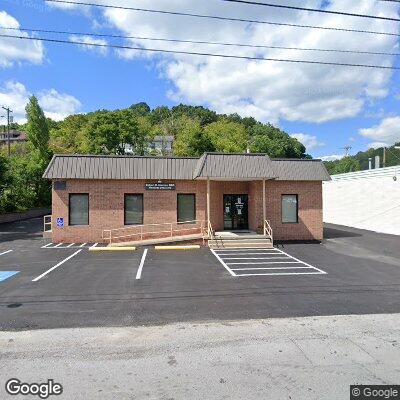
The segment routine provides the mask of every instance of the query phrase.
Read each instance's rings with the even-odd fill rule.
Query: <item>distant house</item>
[[[155,155],[161,155],[168,156],[172,155],[172,149],[174,138],[173,136],[166,136],[158,135],[148,141],[146,151],[148,153],[155,153]],[[133,149],[131,145],[127,144],[125,147],[125,154],[135,154]]]
[[[10,130],[10,143],[14,143],[25,142],[27,141],[27,137],[26,133],[19,131],[14,130]],[[7,145],[8,141],[8,133],[6,132],[1,132],[0,135],[0,146],[2,146]]]

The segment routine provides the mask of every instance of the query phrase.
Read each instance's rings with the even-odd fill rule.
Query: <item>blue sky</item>
[[[329,67],[184,56],[157,56],[131,51],[101,50],[82,46],[45,43],[0,38],[0,103],[14,108],[17,120],[23,118],[26,99],[32,93],[36,94],[47,114],[58,120],[71,113],[126,107],[136,102],[145,101],[152,107],[181,103],[200,104],[223,113],[236,112],[244,116],[251,115],[262,121],[276,124],[302,141],[314,157],[339,156],[343,153],[342,147],[350,144],[354,153],[380,143],[392,144],[400,139],[400,93],[398,72],[360,68]],[[300,29],[213,21],[119,10],[107,10],[90,7],[63,7],[42,1],[4,0],[0,6],[0,26],[37,28],[70,31],[217,41],[302,47],[350,49],[380,52],[398,52],[398,37]],[[112,4],[277,21],[398,32],[398,24],[391,22],[321,15],[222,3],[218,0],[208,0],[201,3],[189,0],[107,0],[106,4]],[[104,38],[102,43],[124,44],[190,51],[214,51],[218,53],[304,59],[399,66],[398,57],[331,53],[300,52],[264,49],[257,50],[216,46],[151,43],[141,40],[119,40]],[[398,16],[398,6],[374,0],[362,0],[358,2],[347,0],[333,0],[322,5],[327,8],[367,14]],[[316,0],[302,2],[303,6],[318,7],[322,4]],[[98,38],[75,36],[73,40],[95,42]],[[287,0],[286,4],[298,4],[297,0]],[[70,34],[58,38],[69,39]]]

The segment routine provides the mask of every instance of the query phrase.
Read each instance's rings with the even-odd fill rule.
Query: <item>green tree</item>
[[[40,106],[36,97],[35,96],[31,96],[28,103],[26,107],[26,111],[27,123],[26,127],[28,138],[35,148],[39,151],[40,155],[43,159],[48,160],[50,155],[49,150],[49,141],[50,137],[48,123]]]
[[[179,156],[199,156],[207,151],[212,151],[213,147],[211,143],[204,134],[199,120],[192,119],[186,116],[181,116],[177,122],[178,128],[176,136],[174,141],[173,148],[174,155]]]
[[[131,105],[129,108],[135,115],[140,116],[144,116],[148,115],[151,111],[151,110],[147,103],[143,102],[142,102]]]
[[[358,171],[360,170],[360,166],[359,161],[354,158],[347,156],[348,157],[344,157],[335,164],[332,174],[338,174],[352,172]]]
[[[205,138],[211,143],[213,150],[221,152],[245,152],[247,147],[248,139],[247,133],[245,127],[241,124],[222,119],[205,126],[204,131]]]
[[[306,157],[304,145],[300,143],[297,139],[291,137],[285,132],[269,124],[258,123],[251,127],[250,132],[251,137],[250,142],[251,142],[250,149],[252,152],[259,153],[267,153],[270,157],[295,158],[304,158]]]
[[[193,119],[197,119],[202,127],[218,120],[218,116],[216,112],[210,110],[202,106],[194,106],[179,104],[178,106],[174,106],[171,110],[174,117],[180,117],[185,116]]]
[[[105,110],[94,113],[91,115],[88,123],[85,128],[85,134],[86,146],[89,152],[96,154],[124,154],[125,150],[125,145],[130,145],[140,153],[144,147],[144,139],[140,134],[135,114],[133,110],[128,109],[109,112]]]
[[[85,140],[85,129],[90,118],[88,115],[80,114],[68,116],[56,127],[50,130],[50,147],[53,152],[66,154],[85,153],[88,151],[87,147],[87,143]]]

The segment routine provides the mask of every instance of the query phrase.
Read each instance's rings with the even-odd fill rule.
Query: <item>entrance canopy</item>
[[[272,161],[266,154],[236,154],[214,153],[205,153],[199,160],[199,161],[194,172],[194,179],[212,179],[216,180],[221,179],[231,180],[264,179],[273,179],[277,178],[272,166]]]

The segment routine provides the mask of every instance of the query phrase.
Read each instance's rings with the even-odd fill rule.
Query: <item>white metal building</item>
[[[400,235],[400,166],[396,166],[342,174],[332,176],[332,180],[323,182],[324,222],[342,225],[384,233]]]

